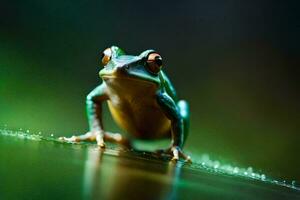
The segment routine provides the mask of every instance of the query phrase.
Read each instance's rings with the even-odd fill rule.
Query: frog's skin
[[[165,138],[169,137],[171,140],[171,146],[163,152],[170,154],[173,160],[177,160],[180,158],[190,161],[190,157],[181,152],[188,134],[189,118],[189,110],[188,103],[183,100],[178,100],[175,89],[166,75],[161,69],[162,65],[162,57],[153,50],[146,50],[137,56],[127,55],[119,47],[113,46],[103,51],[102,63],[104,67],[99,73],[103,83],[89,93],[86,99],[87,112],[89,123],[90,131],[83,135],[77,136],[73,136],[70,138],[62,137],[61,139],[72,142],[76,142],[85,140],[96,141],[100,147],[105,147],[104,141],[113,141],[130,147],[131,141],[134,138],[147,140]],[[104,130],[102,120],[102,103],[107,101],[112,116],[115,121],[130,137],[126,138],[120,134],[116,133],[111,133]]]

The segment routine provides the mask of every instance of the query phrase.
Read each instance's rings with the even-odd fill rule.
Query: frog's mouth
[[[110,74],[107,74],[99,76],[104,80],[110,79],[119,78],[117,76]]]
[[[140,83],[147,84],[158,85],[158,82],[154,81],[155,80],[144,79],[140,77],[137,78],[137,77],[130,75],[125,76],[121,76],[110,74],[104,74],[106,75],[102,75],[101,77],[105,82],[109,82],[113,80],[115,80],[119,82],[124,82],[125,84],[125,81],[135,82]]]
[[[108,81],[111,79],[115,79],[116,81],[120,80],[121,83],[123,81],[121,80],[126,80],[138,82],[143,82],[143,83],[159,85],[159,78],[157,77],[152,77],[145,75],[141,73],[130,71],[132,72],[128,72],[123,69],[121,70],[116,70],[112,72],[100,71],[99,75],[104,81]]]

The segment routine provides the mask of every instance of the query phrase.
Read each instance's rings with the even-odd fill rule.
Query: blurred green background
[[[214,0],[192,1],[120,1],[114,0],[98,1],[92,0],[74,1],[26,1],[2,0],[0,6],[0,126],[6,125],[10,129],[28,129],[34,132],[52,133],[56,136],[84,133],[87,129],[87,120],[85,114],[85,97],[100,81],[97,74],[100,69],[99,58],[103,49],[112,45],[116,45],[124,49],[129,54],[138,54],[146,49],[152,48],[160,52],[164,60],[164,68],[174,84],[180,97],[189,100],[191,108],[191,131],[185,148],[194,155],[207,153],[214,159],[244,167],[250,166],[272,176],[300,181],[299,91],[296,86],[299,81],[300,41],[299,3],[286,1],[278,3],[273,1],[218,1]],[[107,129],[118,130],[107,114],[106,123]]]

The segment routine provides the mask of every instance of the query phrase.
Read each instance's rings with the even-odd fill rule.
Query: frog
[[[162,57],[157,51],[150,49],[144,51],[138,55],[127,55],[124,50],[116,46],[112,46],[102,51],[101,62],[103,67],[98,73],[103,82],[90,92],[86,98],[86,108],[89,127],[89,131],[82,135],[67,137],[60,137],[59,139],[67,142],[96,141],[99,148],[105,148],[106,141],[117,143],[126,147],[132,148],[132,140],[137,139],[142,140],[171,139],[170,146],[162,150],[156,150],[160,153],[169,155],[173,162],[182,159],[191,163],[191,158],[183,152],[183,147],[186,141],[188,135],[190,114],[189,105],[186,100],[180,100],[177,95],[175,88],[166,74],[163,70],[163,61]],[[113,119],[120,128],[128,134],[127,138],[123,134],[106,131],[103,126],[103,102],[107,102],[109,110]]]

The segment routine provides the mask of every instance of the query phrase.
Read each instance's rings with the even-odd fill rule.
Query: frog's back
[[[107,91],[109,99],[108,101],[108,105],[111,112],[112,116],[116,122],[123,130],[137,138],[144,139],[153,139],[170,136],[171,122],[165,115],[159,106],[156,100],[156,93],[158,89],[158,85],[153,83],[129,78],[123,78],[115,82],[113,79],[105,80],[107,87]]]

